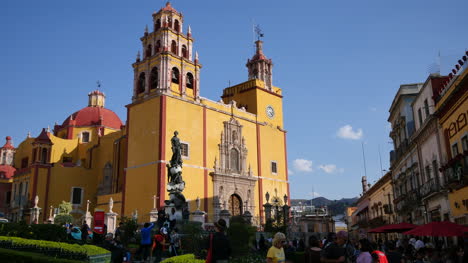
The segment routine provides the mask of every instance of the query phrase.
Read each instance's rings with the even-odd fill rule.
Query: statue
[[[180,139],[177,137],[178,133],[176,130],[174,133],[174,135],[171,139],[171,147],[173,154],[171,159],[170,162],[171,167],[182,166],[181,147]]]
[[[38,207],[39,197],[37,194],[34,200],[34,208],[37,208]]]

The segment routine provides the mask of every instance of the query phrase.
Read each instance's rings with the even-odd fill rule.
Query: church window
[[[428,101],[429,100],[425,99],[424,102],[425,118],[429,117],[430,113],[429,108]]]
[[[193,85],[194,79],[193,75],[191,73],[187,73],[186,80],[186,87],[190,89],[193,89]]]
[[[172,27],[172,19],[170,16],[168,19],[168,27]]]
[[[189,59],[188,58],[188,51],[186,45],[182,45],[182,57]]]
[[[238,138],[237,133],[238,132],[234,131],[232,133],[232,142],[236,142]]]
[[[72,163],[73,161],[72,157],[70,157],[64,156],[62,159],[62,163]]]
[[[178,68],[174,67],[173,69],[172,67],[172,82],[178,84],[179,82],[179,72]]]
[[[160,19],[157,19],[156,23],[154,25],[154,31],[158,30],[160,27],[161,23]]]
[[[273,174],[277,174],[277,162],[273,161],[271,161],[271,171]]]
[[[72,205],[78,205],[82,203],[82,201],[83,189],[79,187],[72,187],[72,192],[71,201]]]
[[[154,89],[158,87],[159,78],[158,73],[158,68],[156,67],[154,67],[151,72],[150,81],[150,89]]]
[[[145,56],[146,58],[151,57],[152,53],[152,45],[148,45],[147,50],[146,48]]]
[[[28,157],[24,157],[23,159],[22,157],[21,164],[21,168],[26,168],[28,165]]]
[[[161,44],[160,40],[159,39],[156,43],[155,48],[155,53],[160,52]]]
[[[453,157],[456,157],[459,153],[458,147],[458,143],[456,143],[452,145],[452,153]]]
[[[177,32],[181,31],[180,30],[180,24],[178,20],[176,19],[174,23],[174,30]]]
[[[457,121],[458,131],[462,130],[467,124],[466,114],[464,113],[463,113],[458,116]]]
[[[86,143],[89,142],[90,138],[90,133],[88,132],[83,132],[82,135],[82,143]]]
[[[188,158],[189,156],[189,145],[186,143],[181,143],[181,153],[182,157],[184,157]]]
[[[177,44],[175,40],[172,40],[171,45],[171,52],[177,55],[178,54],[177,49]]]
[[[11,191],[8,191],[6,194],[6,204],[10,204],[11,200]]]
[[[231,166],[231,170],[234,171],[238,172],[240,170],[239,167],[239,153],[237,149],[233,148],[231,150],[230,157],[231,163],[230,161]]]
[[[6,152],[3,152],[2,155],[2,160],[1,164],[6,164]]]
[[[146,79],[145,74],[143,71],[139,76],[138,82],[137,85],[137,93],[139,94],[145,92],[145,85]]]
[[[47,148],[42,148],[41,155],[41,163],[43,164],[47,163],[47,158],[48,152]]]

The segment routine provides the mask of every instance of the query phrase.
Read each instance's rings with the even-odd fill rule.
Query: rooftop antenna
[[[367,178],[366,163],[364,148],[364,144],[363,141],[361,142],[362,146],[363,159],[364,171],[366,178]]]
[[[382,162],[380,150],[380,145],[378,145],[378,150],[380,165],[381,175],[383,178],[383,171]]]

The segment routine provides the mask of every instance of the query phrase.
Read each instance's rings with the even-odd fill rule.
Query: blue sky
[[[468,46],[466,24],[468,1],[270,1],[266,0],[246,1],[197,1],[177,0],[172,2],[173,6],[184,14],[185,27],[190,24],[203,68],[201,75],[201,95],[217,101],[229,81],[233,84],[247,80],[246,60],[253,55],[252,22],[260,24],[264,32],[264,52],[275,64],[273,74],[274,85],[281,87],[284,93],[285,126],[288,131],[288,157],[290,170],[291,194],[293,198],[311,198],[312,189],[320,195],[333,199],[357,196],[361,190],[360,179],[364,174],[361,143],[364,143],[369,181],[373,182],[382,176],[378,152],[380,148],[383,169],[388,169],[388,153],[391,149],[387,119],[389,106],[400,84],[405,83],[423,82],[428,74],[428,67],[436,61],[439,51],[441,55],[442,73],[447,72],[456,62]],[[142,35],[146,24],[151,25],[151,14],[163,7],[166,1],[58,1],[32,1],[5,1],[0,10],[0,87],[2,95],[2,124],[0,130],[0,138],[11,135],[16,146],[24,139],[29,131],[35,136],[45,127],[60,123],[70,114],[87,105],[87,93],[96,87],[96,80],[100,80],[107,97],[106,107],[115,111],[124,121],[126,114],[125,106],[131,99],[133,75],[131,65],[141,47],[139,39]]]

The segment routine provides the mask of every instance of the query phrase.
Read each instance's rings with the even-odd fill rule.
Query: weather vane
[[[264,37],[264,35],[259,25],[256,25],[254,31],[255,29],[255,32],[257,36],[257,40],[260,40],[261,37]]]

